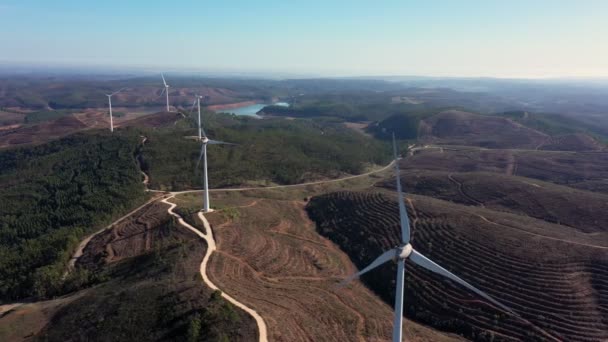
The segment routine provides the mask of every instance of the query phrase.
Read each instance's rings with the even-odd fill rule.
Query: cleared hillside
[[[214,233],[218,249],[211,257],[208,274],[212,281],[228,293],[260,313],[268,327],[269,341],[389,341],[392,328],[392,309],[370,291],[360,284],[347,289],[341,289],[336,286],[340,280],[355,269],[347,255],[327,239],[319,236],[304,210],[305,202],[298,200],[274,199],[262,196],[258,197],[253,193],[242,196],[233,193],[219,194],[214,192],[214,199],[223,209],[207,215]],[[450,336],[407,320],[405,334],[408,341],[457,341],[458,337]],[[284,190],[274,196],[286,196]],[[193,197],[198,205],[200,199]]]
[[[76,271],[96,278],[95,286],[79,292],[49,306],[43,302],[20,307],[0,318],[0,337],[29,336],[41,341],[249,341],[257,339],[257,328],[252,317],[223,300],[219,294],[204,286],[199,273],[199,266],[206,248],[203,242],[194,234],[182,228],[166,212],[167,206],[157,202],[144,207],[131,217],[93,238],[77,263]],[[36,324],[22,324],[30,320],[30,316],[42,318],[43,329],[36,331]]]
[[[520,148],[535,149],[549,139],[548,135],[529,128],[503,117],[479,115],[460,111],[450,110],[435,115],[421,121],[419,128],[419,138],[426,143],[453,145],[465,145],[489,148]]]
[[[496,150],[454,147],[455,148],[432,149],[420,151],[400,161],[400,168],[410,170],[424,170],[450,172],[489,172],[520,176],[600,192],[605,191],[605,182],[608,177],[608,152],[562,152],[511,150]]]
[[[68,115],[57,119],[43,122],[38,124],[22,126],[17,127],[0,131],[0,148],[23,145],[34,144],[38,144],[62,137],[67,135],[88,128],[85,124],[72,115]]]
[[[523,316],[523,320],[496,309],[460,287],[422,269],[408,264],[406,274],[406,316],[442,329],[459,332],[478,340],[546,340],[595,341],[608,338],[607,304],[608,300],[608,234],[604,233],[591,236],[570,228],[516,215],[480,208],[455,204],[420,196],[410,196],[408,208],[413,227],[413,245],[424,254],[509,306]],[[360,268],[368,264],[383,251],[399,244],[398,209],[394,197],[376,193],[337,192],[313,198],[307,207],[309,214],[317,224],[317,230],[340,246]],[[391,304],[394,294],[394,263],[363,277],[364,282]]]
[[[584,191],[524,177],[515,177],[498,174],[476,172],[464,173],[454,173],[430,171],[414,171],[402,175],[401,180],[404,187],[408,193],[423,195],[468,205],[482,206],[490,209],[509,212],[534,217],[539,219],[572,227],[587,233],[600,232],[608,232],[608,195]],[[382,187],[394,189],[395,183],[394,178],[378,183]]]

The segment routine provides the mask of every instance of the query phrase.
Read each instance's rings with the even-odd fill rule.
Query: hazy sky
[[[56,65],[117,66],[137,66],[215,71],[282,72],[324,75],[416,75],[453,76],[544,77],[608,77],[608,0],[497,0],[475,1],[471,0],[323,1],[310,0],[252,1],[168,1],[136,1],[0,0],[0,61]]]

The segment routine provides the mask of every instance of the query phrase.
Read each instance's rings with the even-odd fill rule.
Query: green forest
[[[256,119],[220,114],[205,113],[205,130],[210,138],[239,144],[237,146],[215,145],[208,145],[209,183],[212,188],[233,186],[247,184],[293,184],[311,180],[338,176],[345,173],[354,174],[363,172],[365,168],[373,164],[386,164],[391,156],[388,144],[372,139],[345,127],[341,124],[318,123],[312,120]],[[151,188],[166,190],[177,190],[202,187],[202,173],[196,170],[196,163],[199,156],[200,142],[184,138],[196,134],[196,123],[190,118],[190,123],[174,130],[152,130],[145,133],[148,140],[142,151],[142,167],[150,176]]]
[[[102,227],[145,201],[146,197],[137,164],[134,156],[140,144],[140,137],[134,131],[111,135],[107,133],[96,132],[87,134],[77,134],[40,146],[19,148],[0,152],[0,259],[0,301],[9,301],[32,296],[40,298],[51,297],[62,292],[70,279],[62,279],[72,253],[83,236]]]

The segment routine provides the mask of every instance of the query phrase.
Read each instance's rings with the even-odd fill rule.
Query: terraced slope
[[[77,263],[77,271],[93,272],[101,281],[95,286],[77,293],[67,302],[56,308],[41,332],[32,332],[37,339],[44,341],[218,341],[254,341],[257,337],[257,329],[252,317],[222,299],[221,295],[204,286],[200,278],[199,267],[206,247],[196,235],[176,224],[167,214],[167,206],[157,201],[138,211],[133,217],[94,237]],[[2,332],[4,316],[0,320],[0,337]],[[18,313],[27,317],[28,312]],[[30,323],[24,329],[32,329]]]
[[[347,289],[336,288],[337,282],[355,270],[348,257],[333,244],[315,232],[314,224],[306,217],[304,202],[255,198],[230,209],[205,215],[212,225],[218,249],[212,256],[209,265],[208,274],[212,281],[232,296],[256,310],[264,319],[268,327],[269,341],[389,341],[392,329],[392,310],[370,291],[359,284]],[[448,341],[457,339],[408,321],[405,335],[408,341]]]
[[[569,151],[600,151],[605,149],[605,146],[588,135],[580,133],[573,134],[569,134],[556,136],[553,137],[543,145],[539,146],[539,149],[544,150]]]
[[[166,206],[158,201],[146,206],[110,230],[107,230],[94,237],[83,250],[83,254],[75,265],[89,269],[98,269],[109,263],[115,262],[123,259],[143,254],[149,252],[163,243],[170,233],[167,225],[160,225],[169,221],[169,216],[166,210]]]
[[[72,115],[70,115],[50,121],[46,121],[35,125],[20,126],[16,128],[4,130],[0,131],[0,148],[22,145],[43,143],[53,139],[56,139],[87,128],[85,124]]]
[[[481,206],[495,210],[510,212],[572,227],[588,233],[599,232],[608,232],[608,195],[575,189],[529,178],[508,176],[499,174],[477,172],[463,173],[454,173],[430,171],[413,171],[402,175],[401,180],[404,187],[410,193],[418,194],[468,205]],[[392,178],[379,183],[380,186],[391,189],[395,188],[395,180]]]
[[[422,141],[429,143],[452,145],[458,145],[477,146],[489,148],[525,148],[534,149],[550,140],[549,136],[533,129],[526,127],[507,118],[474,114],[455,110],[450,110],[435,115],[420,122],[419,135]]]
[[[401,161],[399,166],[403,169],[412,169],[451,172],[490,172],[521,176],[593,191],[604,192],[608,186],[608,152],[559,152],[516,150],[493,150],[462,148],[445,148],[440,151],[435,150],[421,151]]]
[[[157,113],[151,114],[143,116],[127,121],[120,123],[120,126],[133,127],[147,127],[151,128],[162,127],[172,125],[177,121],[183,118],[179,113],[171,112],[159,112]]]
[[[408,209],[413,226],[413,245],[424,254],[514,309],[523,319],[511,316],[484,302],[474,295],[428,271],[408,264],[407,268],[406,303],[406,316],[442,329],[462,333],[477,340],[539,340],[598,341],[608,339],[608,233],[584,234],[574,229],[512,214],[498,212],[482,208],[459,205],[422,196],[411,196],[408,200]],[[317,230],[339,245],[351,258],[359,268],[365,266],[383,251],[399,244],[398,209],[394,197],[378,193],[338,192],[313,198],[307,207],[309,214],[317,224]],[[395,266],[391,264],[363,277],[364,281],[386,301],[392,304]]]

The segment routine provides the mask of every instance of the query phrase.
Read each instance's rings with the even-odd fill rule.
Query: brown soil
[[[84,255],[77,261],[77,267],[84,268],[90,272],[105,274],[106,280],[87,291],[85,295],[53,313],[45,327],[36,336],[43,340],[103,341],[120,339],[135,340],[185,340],[188,325],[198,313],[204,328],[200,333],[208,339],[218,339],[223,335],[232,341],[253,341],[257,335],[256,325],[252,318],[243,311],[232,307],[233,313],[218,309],[217,299],[213,299],[212,290],[204,286],[199,271],[199,266],[206,250],[205,244],[193,233],[174,223],[167,212],[167,205],[155,202],[141,209],[128,219],[122,221],[111,229],[94,237],[84,250]],[[212,337],[210,330],[216,331],[218,336]]]
[[[158,113],[147,115],[120,123],[117,125],[128,127],[128,126],[143,127],[152,127],[150,128],[169,126],[174,124],[183,117],[179,113],[171,112],[158,112]]]
[[[608,178],[608,152],[560,152],[509,150],[487,150],[460,148],[444,148],[444,153],[438,153],[423,151],[415,154],[400,162],[401,168],[408,170],[424,170],[450,172],[491,172],[537,179],[565,185],[569,185],[584,188],[586,183],[602,181]],[[589,185],[588,190],[594,190]]]
[[[372,135],[366,132],[366,128],[369,126],[370,122],[366,122],[362,123],[358,122],[345,122],[344,125],[348,128],[352,129],[364,135],[372,137],[370,136]]]
[[[506,211],[572,227],[582,232],[591,233],[608,232],[608,195],[580,190],[532,179],[520,177],[510,177],[506,175],[476,172],[466,173],[454,173],[431,171],[426,170],[420,171],[415,170],[402,175],[402,184],[408,193],[423,195],[468,205],[477,205],[501,211]],[[393,189],[396,181],[392,178],[378,184],[383,187]]]
[[[165,239],[169,232],[157,229],[160,223],[169,220],[169,215],[166,211],[166,205],[159,202],[153,202],[113,227],[99,234],[92,239],[83,250],[83,254],[77,261],[76,266],[91,269],[98,269],[109,263],[118,261],[122,259],[139,255],[150,251]]]
[[[590,136],[585,134],[578,133],[576,134],[571,134],[553,137],[552,137],[550,141],[542,145],[537,149],[546,150],[571,151],[600,151],[605,149],[604,145],[600,143]]]
[[[25,116],[24,114],[12,112],[8,112],[2,111],[0,109],[0,129],[2,125],[7,125],[22,124],[24,120]]]
[[[80,298],[88,292],[86,291],[81,291],[75,294],[51,300],[19,305],[4,313],[0,314],[0,341],[31,341],[36,340],[36,336],[51,320],[55,313],[75,300]]]
[[[73,115],[69,115],[55,120],[43,122],[42,123],[30,126],[23,126],[10,130],[0,131],[0,148],[17,145],[34,144],[46,142],[49,140],[59,138],[86,128],[88,127]]]
[[[452,110],[440,113],[422,121],[421,126],[421,141],[426,143],[475,146],[491,148],[525,148],[534,149],[549,139],[547,135],[521,125],[506,118],[479,115]]]
[[[608,339],[608,324],[606,313],[608,298],[608,237],[606,233],[590,236],[569,228],[522,216],[503,213],[477,207],[458,205],[421,196],[411,196],[410,219],[415,222],[412,245],[419,251],[510,307],[523,316],[523,320],[500,311],[457,285],[412,264],[407,265],[406,306],[407,315],[442,328],[460,332],[471,331],[479,338],[492,334],[518,340],[535,340],[598,341]],[[394,194],[339,192],[317,197],[311,201],[310,210],[322,233],[340,244],[359,267],[365,266],[384,250],[391,248],[399,243],[399,227],[398,210]],[[377,270],[363,279],[390,303],[393,295],[394,264]]]
[[[276,341],[389,341],[392,328],[392,309],[358,283],[348,288],[337,288],[337,282],[356,270],[347,256],[328,240],[319,236],[304,211],[304,202],[266,199],[238,208],[239,215],[237,221],[231,221],[221,211],[206,215],[213,228],[218,249],[211,257],[208,273],[211,280],[232,296],[256,310],[264,319],[268,327],[269,340]],[[411,341],[447,341],[455,338],[441,334],[409,321],[405,325],[405,337]]]

